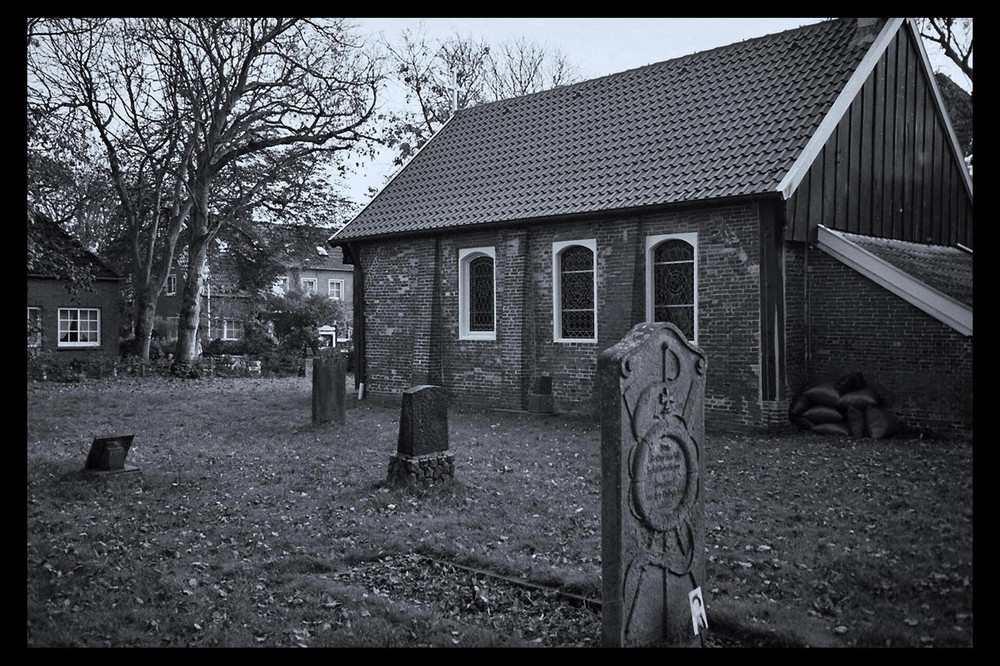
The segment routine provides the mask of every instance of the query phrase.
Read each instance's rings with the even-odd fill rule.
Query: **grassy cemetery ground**
[[[383,485],[390,455],[395,453],[400,403],[349,400],[348,425],[311,426],[311,385],[304,379],[179,379],[145,378],[27,385],[27,645],[32,646],[597,646],[600,642],[600,440],[598,423],[586,419],[451,408],[450,433],[456,482],[426,491],[390,490]],[[766,436],[713,432],[709,424],[705,453],[708,646],[973,646],[972,442],[920,439],[858,440],[809,434]],[[127,461],[137,472],[98,475],[81,473],[93,437],[135,433]]]

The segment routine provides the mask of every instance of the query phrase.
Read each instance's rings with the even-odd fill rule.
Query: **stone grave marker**
[[[601,418],[602,504],[602,645],[610,647],[641,646],[696,646],[702,643],[707,621],[703,613],[704,559],[703,499],[704,391],[708,359],[672,323],[646,323],[635,326],[620,342],[599,355],[598,366]]]
[[[447,391],[443,387],[430,385],[418,385],[403,391],[397,451],[390,459],[387,481],[393,486],[418,484],[426,486],[450,480],[454,475],[454,455],[449,452],[447,405]]]
[[[136,467],[126,467],[125,460],[135,435],[125,435],[114,437],[98,437],[93,440],[84,469],[90,472],[127,472],[138,471]]]
[[[332,421],[342,425],[346,423],[346,360],[343,355],[334,353],[321,355],[313,359],[312,390],[312,425],[318,425]]]
[[[539,413],[552,413],[554,409],[552,390],[552,376],[544,375],[537,378],[533,383],[532,389],[528,396],[528,411]]]

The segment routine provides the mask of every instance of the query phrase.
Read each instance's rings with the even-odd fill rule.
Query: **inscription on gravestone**
[[[704,436],[703,398],[707,367],[706,357],[671,323],[649,323],[636,325],[621,342],[602,353],[598,360],[598,379],[601,402],[602,452],[602,641],[605,646],[696,645],[698,640],[692,618],[691,593],[701,587],[704,580],[703,511],[701,458]]]

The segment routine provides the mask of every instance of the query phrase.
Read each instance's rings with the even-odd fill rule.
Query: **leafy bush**
[[[61,358],[51,350],[30,349],[28,353],[27,360],[27,376],[28,380],[63,382],[69,382],[76,381],[83,377],[101,378],[114,375],[118,370],[118,362],[116,358],[112,358],[102,355],[96,355],[90,358],[75,358],[67,359]]]

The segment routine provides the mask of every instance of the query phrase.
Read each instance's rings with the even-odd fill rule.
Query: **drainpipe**
[[[358,392],[359,401],[365,399],[365,386],[367,371],[367,367],[365,351],[366,345],[364,299],[364,276],[360,260],[360,247],[355,243],[347,243],[341,246],[344,252],[344,261],[354,266],[353,279],[353,294],[352,299],[354,326],[353,334],[355,355],[354,360],[355,387]]]

